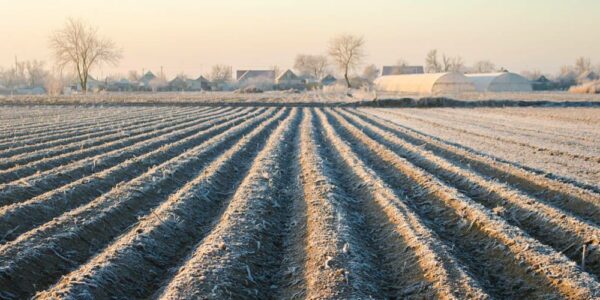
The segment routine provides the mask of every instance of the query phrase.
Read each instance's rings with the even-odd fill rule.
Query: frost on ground
[[[64,106],[0,106],[0,299],[152,298],[157,299],[407,299],[510,299],[600,298],[600,146],[600,108],[393,109],[322,107],[184,106]]]
[[[30,95],[0,96],[0,104],[30,105],[37,104],[122,104],[133,105],[156,104],[209,104],[213,105],[224,104],[236,104],[255,105],[291,103],[296,104],[347,104],[368,103],[380,100],[392,100],[411,99],[415,102],[425,102],[432,98],[442,98],[458,100],[459,104],[445,102],[444,106],[456,106],[462,103],[491,102],[493,106],[506,105],[524,105],[519,103],[523,102],[527,103],[544,102],[538,105],[565,103],[579,103],[579,105],[600,105],[600,94],[575,94],[564,91],[532,92],[513,93],[509,92],[495,93],[433,94],[435,95],[380,92],[369,89],[349,89],[343,86],[333,86],[320,90],[304,91],[300,92],[295,90],[285,91],[267,91],[263,93],[243,93],[223,91],[209,92],[161,92],[157,93],[145,92],[130,93],[126,92],[109,92],[91,93],[86,95],[80,94],[54,96],[42,95]]]

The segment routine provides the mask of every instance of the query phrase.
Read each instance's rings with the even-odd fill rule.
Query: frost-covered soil
[[[468,103],[481,102],[483,106],[512,105],[516,105],[520,102],[529,102],[570,103],[574,102],[589,106],[600,104],[600,95],[584,94],[575,94],[563,92],[499,93],[484,93],[433,95],[403,94],[358,90],[346,90],[342,88],[316,91],[293,92],[287,91],[267,91],[263,93],[243,94],[232,92],[169,92],[149,93],[105,92],[96,94],[90,93],[86,95],[78,94],[63,96],[34,95],[0,96],[0,104],[127,104],[132,105],[155,104],[241,104],[252,105],[292,103],[290,104],[313,104],[317,103],[326,105],[357,104],[368,104],[375,99],[380,100],[390,99],[395,100],[409,98],[416,102],[426,102],[431,98],[444,98],[458,100],[459,103],[444,103],[443,106],[460,106],[462,102]]]
[[[392,109],[370,110],[379,116],[421,133],[471,149],[494,158],[531,168],[546,176],[563,178],[591,186],[600,191],[600,108],[554,108],[454,109],[446,108],[444,109]]]
[[[2,106],[0,114],[0,298],[130,299],[139,298],[182,299],[489,299],[590,299],[600,297],[600,194],[597,183],[599,123],[598,109],[371,109],[361,108],[206,106]],[[563,165],[563,173],[556,173],[557,164]]]

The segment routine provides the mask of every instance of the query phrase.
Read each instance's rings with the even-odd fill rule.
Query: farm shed
[[[246,81],[252,79],[258,78],[271,80],[274,81],[276,76],[275,75],[275,71],[273,70],[237,70],[236,75],[237,81],[240,82]]]
[[[329,74],[328,74],[320,80],[320,83],[324,86],[328,86],[334,84],[338,80],[335,77]]]
[[[277,84],[288,85],[299,85],[303,83],[303,80],[297,76],[294,72],[288,69],[277,77],[275,81]]]
[[[207,91],[211,90],[211,84],[212,84],[208,79],[201,75],[196,79],[194,80],[188,80],[188,82],[190,90],[195,91]]]
[[[475,88],[471,82],[463,75],[459,73],[431,73],[429,74],[418,74],[396,75],[382,76],[376,79],[375,82],[376,88],[381,91],[410,93],[427,94],[459,93],[462,92],[474,92]]]
[[[383,66],[381,74],[382,76],[391,75],[413,74],[423,74],[424,70],[423,66],[408,66],[402,65],[404,66]]]
[[[467,74],[465,75],[474,85],[477,91],[482,92],[527,92],[532,91],[532,85],[530,81],[521,75],[509,72],[500,72],[498,73],[481,73]]]

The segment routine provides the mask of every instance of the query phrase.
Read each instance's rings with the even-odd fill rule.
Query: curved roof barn
[[[381,76],[374,81],[377,89],[382,91],[425,94],[438,94],[451,93],[474,92],[475,88],[471,82],[463,75],[459,73],[430,73],[426,74],[418,74],[396,75]]]
[[[514,73],[508,72],[500,72],[498,73],[483,73],[467,74],[465,75],[474,85],[478,92],[528,92],[532,91],[532,86],[530,81],[524,77]]]

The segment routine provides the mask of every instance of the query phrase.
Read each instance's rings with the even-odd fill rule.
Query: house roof
[[[203,76],[201,74],[199,77],[195,79],[196,81],[205,82],[210,82],[210,80],[209,80]]]
[[[156,74],[155,76],[151,71],[148,71],[141,77],[139,81],[143,82],[147,82],[151,81],[151,80],[156,78]]]
[[[292,70],[288,69],[286,71],[281,73],[276,79],[277,80],[295,80],[300,79]]]
[[[247,79],[254,78],[258,78],[262,77],[271,79],[275,79],[275,71],[273,70],[247,70],[246,72],[241,75],[238,79],[238,81],[249,80]]]
[[[320,80],[321,82],[330,81],[335,81],[338,79],[333,76],[334,75],[329,74],[327,75]]]
[[[412,74],[423,74],[424,70],[423,66],[383,66],[382,69],[382,76],[389,75],[393,75]]]

